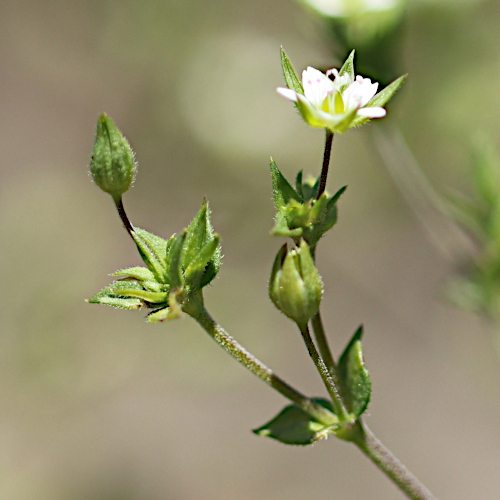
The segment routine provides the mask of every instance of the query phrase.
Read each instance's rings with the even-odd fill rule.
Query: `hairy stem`
[[[321,317],[319,310],[318,313],[311,319],[311,323],[315,338],[318,348],[320,354],[331,375],[336,374],[336,365],[327,340],[324,329]]]
[[[327,425],[331,425],[337,423],[337,418],[329,411],[320,405],[311,400],[292,387],[279,377],[269,368],[256,358],[244,348],[219,325],[209,314],[203,306],[194,308],[193,311],[187,311],[218,344],[235,359],[240,363],[244,365],[247,369],[285,397],[291,401],[320,423]]]
[[[351,441],[383,472],[402,490],[409,499],[414,500],[438,500],[375,436],[371,431],[360,419],[356,424]]]
[[[332,400],[333,408],[335,413],[341,422],[351,421],[351,417],[346,409],[338,386],[333,379],[323,359],[318,352],[311,338],[307,325],[303,326],[299,326],[300,330],[309,353],[318,370]]]

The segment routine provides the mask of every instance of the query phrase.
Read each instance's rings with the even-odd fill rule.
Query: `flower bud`
[[[302,239],[300,245],[290,250],[284,245],[277,254],[272,270],[269,287],[270,298],[278,309],[300,326],[305,326],[310,319],[318,312],[323,290],[321,278],[315,266],[307,243]]]
[[[128,142],[118,129],[111,118],[104,114],[102,114],[97,123],[97,131],[90,164],[90,169],[94,182],[104,191],[110,194],[116,201],[120,200],[123,193],[127,191],[134,179],[137,168],[133,152]]]

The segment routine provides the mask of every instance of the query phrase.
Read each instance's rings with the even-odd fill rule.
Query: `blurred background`
[[[399,500],[403,495],[353,446],[331,438],[306,448],[288,447],[250,433],[278,412],[287,402],[235,363],[190,319],[149,326],[142,312],[124,312],[83,302],[110,282],[110,272],[141,263],[117,215],[111,199],[92,184],[87,169],[98,114],[107,111],[131,142],[139,163],[139,176],[123,199],[132,223],[166,237],[188,225],[206,195],[213,211],[213,224],[222,237],[224,264],[215,283],[205,290],[206,305],[218,321],[254,354],[307,395],[325,394],[294,325],[277,312],[267,298],[267,280],[274,256],[282,241],[269,235],[274,215],[268,164],[270,154],[290,179],[300,170],[318,175],[323,152],[323,132],[308,128],[275,89],[283,84],[278,51],[282,44],[299,72],[308,65],[325,68],[339,65],[345,49],[334,44],[329,25],[321,15],[344,16],[332,0],[300,4],[292,1],[168,0],[118,1],[2,0],[0,10],[0,229],[2,236],[0,366],[0,498],[11,500],[194,500],[339,498],[353,500]],[[340,221],[318,249],[318,265],[325,279],[324,318],[334,352],[339,353],[360,323],[365,324],[365,353],[374,388],[367,423],[379,437],[440,499],[500,498],[500,362],[486,322],[447,303],[444,290],[455,269],[413,214],[373,146],[373,124],[335,139],[329,191],[350,185],[340,202]],[[396,29],[386,41],[393,58],[379,71],[382,82],[407,72],[409,80],[390,104],[386,123],[397,124],[436,190],[469,190],[468,167],[471,135],[480,130],[499,140],[500,4],[497,0],[413,0],[387,22]],[[369,43],[360,39],[357,56],[370,73]]]

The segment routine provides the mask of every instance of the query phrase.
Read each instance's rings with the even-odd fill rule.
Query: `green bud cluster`
[[[128,190],[135,177],[137,169],[134,154],[127,140],[118,129],[112,119],[104,113],[98,118],[96,136],[90,163],[90,172],[95,183],[104,191],[110,194],[116,202],[121,199],[122,194]]]
[[[305,326],[310,319],[318,312],[323,291],[321,278],[316,268],[307,243],[301,239],[299,246],[288,250],[286,243],[279,251],[274,262],[269,283],[269,295],[276,307],[288,317],[301,326]]]
[[[296,188],[292,187],[281,173],[273,159],[271,159],[270,165],[273,184],[273,193],[277,214],[275,220],[275,226],[272,231],[273,235],[293,238],[296,244],[303,238],[313,250],[321,237],[336,224],[338,215],[337,202],[346,187],[341,188],[334,196],[329,197],[325,192],[317,199],[320,179],[303,182],[302,171],[297,175]]]
[[[185,230],[167,240],[141,229],[134,227],[132,235],[142,258],[147,267],[135,267],[118,271],[114,273],[119,279],[90,299],[89,303],[97,303],[125,309],[149,308],[154,309],[148,316],[148,321],[157,322],[175,318],[192,305],[193,300],[198,299],[200,291],[214,279],[218,272],[221,262],[221,251],[219,237],[214,231],[210,221],[208,203],[204,201],[197,215]]]

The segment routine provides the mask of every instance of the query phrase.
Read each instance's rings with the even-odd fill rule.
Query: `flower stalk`
[[[302,326],[298,325],[309,353],[323,381],[332,400],[332,402],[335,413],[339,418],[340,422],[352,422],[353,420],[345,406],[341,395],[339,387],[333,379],[324,361],[318,352],[310,335],[308,325]]]
[[[334,380],[338,384],[336,377],[337,377],[336,372],[336,365],[330,348],[328,342],[324,329],[323,325],[320,310],[311,320],[311,324],[318,349],[319,352],[323,360]]]
[[[326,129],[326,135],[324,152],[322,168],[321,173],[321,178],[318,191],[317,199],[319,199],[326,189],[326,185],[329,168],[333,140],[334,134],[328,129]]]
[[[115,204],[119,215],[127,232],[132,238],[135,241],[132,233],[134,232],[134,228],[129,219],[125,211],[123,204],[122,198],[121,197],[117,200],[115,200]]]

